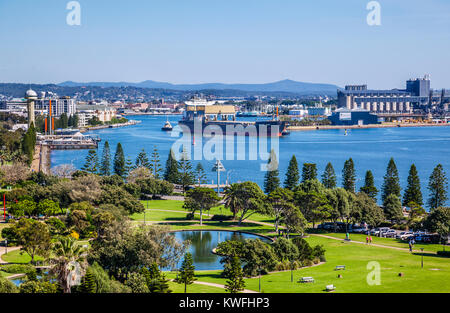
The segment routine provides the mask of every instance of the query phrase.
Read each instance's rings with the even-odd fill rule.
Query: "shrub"
[[[10,281],[7,279],[0,276],[0,293],[16,293],[18,292],[18,288]]]
[[[189,220],[193,220],[194,218],[194,213],[189,213],[186,215],[186,219]]]
[[[211,219],[213,221],[225,221],[232,220],[233,217],[230,215],[225,215],[215,214],[217,215],[213,215]]]
[[[3,271],[13,274],[19,274],[23,273],[27,274],[35,271],[34,267],[30,265],[16,264],[10,264],[6,265],[2,265],[0,268]]]
[[[302,263],[304,267],[312,266],[313,265],[313,261],[309,259],[304,259]]]
[[[450,251],[437,251],[437,255],[445,257],[450,257]]]

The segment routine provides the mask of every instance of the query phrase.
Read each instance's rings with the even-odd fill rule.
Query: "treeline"
[[[300,174],[297,159],[293,156],[289,163],[283,189],[281,186],[277,164],[265,174],[264,188],[268,198],[272,205],[272,213],[275,217],[275,222],[285,219],[283,215],[287,208],[298,207],[308,222],[315,224],[327,220],[336,222],[340,220],[346,223],[366,223],[374,227],[386,222],[394,223],[401,227],[420,229],[427,225],[429,231],[435,231],[443,235],[448,232],[443,225],[449,225],[450,217],[442,219],[442,223],[433,224],[425,221],[426,212],[422,206],[424,203],[418,173],[414,163],[410,168],[407,186],[402,197],[398,171],[394,159],[389,160],[381,191],[375,187],[373,174],[370,170],[366,172],[364,184],[358,192],[356,188],[356,175],[354,162],[351,158],[346,161],[342,170],[342,178],[341,187],[338,187],[337,178],[332,164],[328,163],[319,181],[316,163],[305,163]],[[444,207],[448,198],[448,181],[442,165],[438,164],[434,169],[429,179],[428,188],[430,195],[426,203],[431,213]],[[272,153],[268,163],[276,163],[276,155]],[[407,219],[404,216],[402,206],[406,206],[409,210]],[[381,208],[376,204],[379,193],[382,204]]]
[[[128,121],[128,119],[124,118],[125,117],[119,118],[113,117],[110,121],[104,122],[100,121],[98,117],[95,116],[89,120],[88,123],[89,125],[93,126],[97,126],[107,124],[105,125],[120,124],[127,123]]]
[[[54,129],[65,129],[70,127],[71,128],[77,128],[79,124],[79,118],[77,114],[74,114],[69,116],[65,113],[64,113],[58,118],[53,118],[54,120]],[[50,121],[48,117],[42,116],[37,116],[36,119],[36,127],[39,133],[45,133],[45,121],[47,118],[47,133],[50,129]]]
[[[232,274],[233,257],[238,257],[241,265],[243,263],[243,274],[248,277],[255,276],[261,274],[266,274],[272,271],[293,270],[325,261],[325,251],[321,245],[311,247],[306,240],[300,237],[295,237],[291,239],[280,237],[274,242],[268,243],[258,239],[248,239],[244,241],[240,241],[228,240],[219,244],[216,249],[216,253],[221,256],[221,262],[224,266],[224,270],[220,275],[225,278],[231,278]]]

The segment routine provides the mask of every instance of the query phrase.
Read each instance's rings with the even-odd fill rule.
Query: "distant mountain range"
[[[329,84],[313,83],[299,82],[291,80],[284,80],[272,83],[258,84],[236,84],[214,83],[192,84],[175,84],[164,82],[159,82],[148,80],[139,83],[121,82],[91,82],[83,83],[68,81],[58,84],[59,86],[68,87],[77,87],[92,86],[108,88],[113,87],[135,87],[140,88],[163,89],[186,91],[217,90],[235,90],[251,92],[286,92],[300,94],[317,94],[336,95],[336,91],[341,88],[335,85]]]

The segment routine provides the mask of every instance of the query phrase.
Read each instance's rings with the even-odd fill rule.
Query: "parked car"
[[[395,238],[396,234],[397,234],[396,230],[390,229],[388,230],[387,230],[381,233],[381,236],[388,238]]]
[[[397,233],[396,238],[402,240],[406,240],[412,236],[413,236],[413,232],[403,231],[399,233]]]
[[[367,231],[368,230],[364,227],[354,227],[356,228],[352,228],[352,232],[355,233],[366,233]]]
[[[327,222],[325,223],[319,224],[317,228],[319,229],[330,230],[333,228],[333,223]]]
[[[381,233],[382,233],[390,229],[387,227],[381,227],[377,228],[379,227],[376,228],[371,230],[370,233],[372,235],[379,235],[381,231]]]

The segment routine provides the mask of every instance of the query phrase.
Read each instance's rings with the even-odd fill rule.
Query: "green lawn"
[[[324,292],[325,286],[331,284],[336,285],[336,292],[374,293],[421,292],[450,292],[450,284],[446,283],[450,280],[450,259],[428,254],[424,255],[424,269],[421,268],[421,257],[419,253],[411,254],[406,251],[362,245],[355,243],[348,243],[315,236],[306,239],[312,245],[322,244],[326,250],[327,263],[315,267],[302,269],[294,271],[294,283],[290,279],[290,272],[280,272],[262,276],[262,292],[292,292],[311,293]],[[372,286],[367,283],[367,276],[371,270],[367,270],[367,264],[372,261],[379,262],[381,284]],[[195,273],[198,280],[221,284],[225,284],[225,279],[220,278],[220,271],[204,271]],[[247,289],[258,291],[258,278],[245,279]],[[300,277],[313,276],[315,283],[297,283]],[[339,271],[334,270],[337,265],[345,265],[347,270]],[[401,271],[405,275],[402,277],[397,276]],[[168,272],[168,277],[173,278],[173,274]],[[337,278],[338,274],[342,274],[343,278]]]
[[[11,275],[13,275],[13,274],[2,271],[0,271],[0,277],[6,278],[7,277]]]
[[[3,254],[1,258],[2,258],[3,261],[11,263],[27,264],[31,262],[31,257],[25,252],[19,250],[15,250],[13,251],[6,253],[8,254]],[[44,259],[43,258],[39,256],[35,256],[35,261],[41,261]]]
[[[185,220],[186,218],[187,211],[183,209],[183,201],[173,200],[151,200],[149,201],[140,201],[146,209],[145,219],[149,221],[162,221],[181,220]],[[223,206],[213,207],[210,211],[204,212],[203,218],[207,219],[216,214],[230,216],[233,214]],[[273,223],[273,217],[257,214],[252,214],[249,219],[255,221],[259,221],[264,222]],[[144,220],[144,213],[139,213],[129,216],[133,220],[137,220],[139,221]],[[165,212],[161,210],[178,211],[176,212]],[[199,213],[198,211],[195,218],[199,219]]]
[[[408,242],[397,239],[391,238],[383,238],[372,236],[372,243],[401,248],[409,249]],[[414,250],[420,250],[420,248],[424,248],[424,251],[435,252],[443,250],[443,246],[438,244],[415,243]],[[350,233],[350,239],[354,241],[366,242],[366,235],[362,234],[356,234]],[[343,233],[323,233],[325,235],[337,238],[344,239],[346,235]],[[450,251],[450,246],[449,249]]]
[[[241,226],[237,226],[238,224],[237,222],[233,221],[216,222],[210,221],[204,221],[202,226],[200,226],[198,221],[190,221],[188,222],[166,223],[160,223],[160,225],[168,225],[171,230],[176,230],[193,229],[197,230],[200,229],[205,230],[224,229],[232,231],[243,231],[262,234],[265,235],[269,235],[273,234],[273,227],[261,225],[253,223],[242,223]]]

